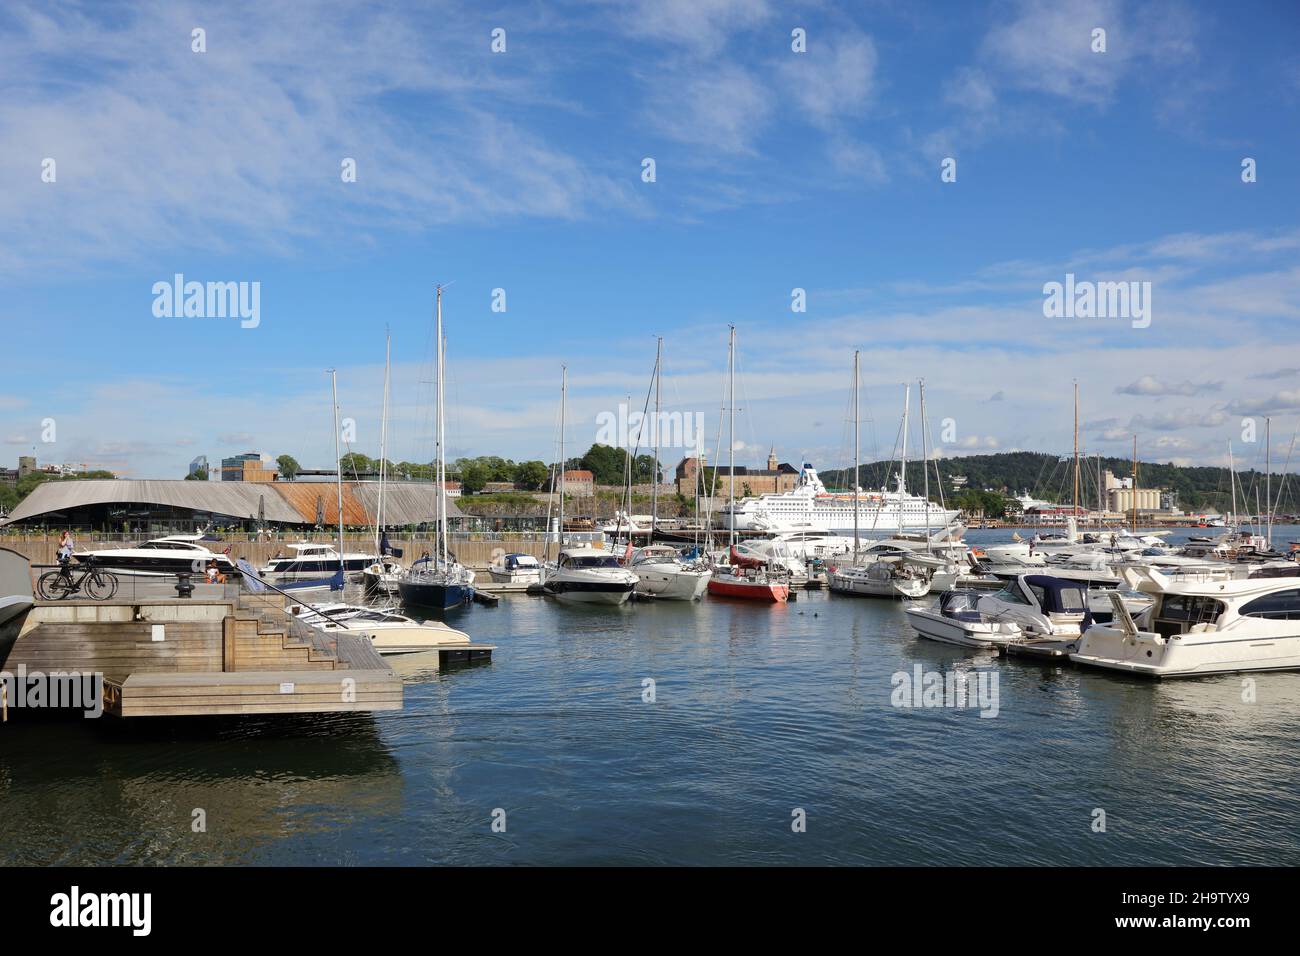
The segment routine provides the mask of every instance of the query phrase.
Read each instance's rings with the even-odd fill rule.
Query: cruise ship
[[[852,535],[854,526],[854,494],[828,492],[811,464],[803,463],[797,486],[788,491],[745,498],[721,509],[720,520],[724,528],[734,527],[738,531],[777,533],[805,531]],[[896,491],[858,491],[859,509],[858,526],[861,535],[943,528],[958,517],[959,511],[943,508],[932,502],[927,503],[924,498],[907,493],[903,477],[899,473]]]

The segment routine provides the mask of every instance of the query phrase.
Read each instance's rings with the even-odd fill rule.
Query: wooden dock
[[[104,711],[123,717],[400,710],[403,697],[402,682],[366,638],[341,632],[325,634],[291,617],[278,603],[254,594],[235,598],[36,602],[4,664],[5,671],[55,671],[103,674]]]

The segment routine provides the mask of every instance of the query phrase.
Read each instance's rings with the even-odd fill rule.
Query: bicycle
[[[82,564],[75,573],[70,561],[62,561],[59,569],[46,572],[40,576],[37,583],[38,593],[43,600],[51,601],[64,600],[84,591],[93,600],[109,600],[115,595],[119,581],[113,574],[98,567],[92,561]]]

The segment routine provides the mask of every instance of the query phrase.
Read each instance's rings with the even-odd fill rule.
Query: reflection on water
[[[1256,702],[1244,702],[1241,676],[1158,683],[1052,664],[984,657],[914,638],[899,604],[813,592],[784,607],[718,601],[577,608],[523,595],[453,613],[448,622],[498,647],[492,664],[439,672],[426,654],[390,659],[406,681],[404,711],[377,715],[152,721],[16,720],[0,726],[1,860],[19,863],[752,863],[985,864],[1300,863],[1293,764],[1300,721],[1300,674],[1254,674]],[[999,714],[990,720],[971,709],[893,708],[891,675],[920,665],[924,671],[992,670],[999,676]],[[790,831],[792,809],[807,811],[807,833]],[[194,808],[206,810],[207,833],[190,828]],[[508,814],[505,834],[490,830],[496,807]],[[1093,809],[1106,810],[1107,832],[1092,832]],[[646,678],[654,681],[654,703],[643,702]]]

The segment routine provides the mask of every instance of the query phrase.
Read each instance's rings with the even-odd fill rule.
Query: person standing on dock
[[[69,562],[75,549],[75,542],[69,530],[64,530],[61,536],[60,542],[57,554],[57,558],[60,564]]]

